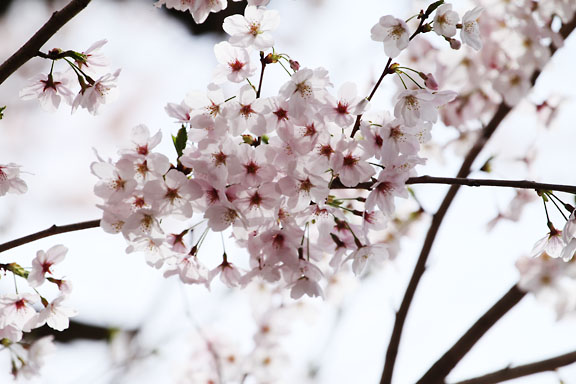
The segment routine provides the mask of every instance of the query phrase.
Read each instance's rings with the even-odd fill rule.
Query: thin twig
[[[15,53],[0,66],[0,85],[19,68],[29,60],[38,54],[43,45],[63,26],[87,6],[91,0],[73,0],[59,11],[53,13],[49,20]]]
[[[427,260],[442,222],[460,187],[459,185],[452,185],[449,189],[432,220],[418,259],[396,316],[394,325],[389,344],[387,349],[383,371],[380,384],[387,384],[391,383],[401,337],[406,318],[418,285],[425,271]],[[470,172],[472,164],[500,124],[512,109],[503,102],[498,107],[489,123],[484,128],[481,135],[467,154],[456,177],[465,178]],[[562,26],[559,32],[564,40],[576,27],[576,16],[569,23]],[[531,77],[531,84],[534,85],[541,72],[536,70]],[[556,48],[553,44],[550,48],[551,55],[555,54]]]
[[[387,62],[383,71],[380,77],[373,88],[370,94],[367,98],[368,101],[370,101],[379,87],[381,83],[384,78],[389,72],[390,66],[392,62],[392,57],[390,57]],[[351,134],[352,139],[358,130],[359,130],[361,119],[363,115],[361,114],[359,115],[358,115],[356,119],[355,124],[351,133]]]
[[[556,369],[576,362],[576,351],[571,352],[548,359],[527,364],[514,367],[509,367],[478,377],[458,382],[454,384],[493,384],[526,376],[538,373],[557,370]]]
[[[263,78],[265,70],[267,64],[265,60],[264,54],[261,50],[260,54],[261,70],[258,88],[256,94],[256,98],[260,98],[262,86],[263,84]]]
[[[384,69],[379,79],[376,83],[367,99],[370,102],[379,87],[383,79],[386,75],[390,73],[390,67],[392,63],[392,57],[389,57]],[[421,18],[418,26],[414,32],[409,38],[409,41],[413,40],[419,33],[423,32],[422,27],[424,23],[428,16],[423,17],[423,13]],[[363,115],[358,115],[354,125],[351,134],[352,139],[356,133],[359,129],[362,116]]]
[[[516,285],[514,286],[470,327],[462,337],[424,374],[417,384],[440,384],[444,383],[444,379],[458,363],[486,332],[527,294]]]
[[[76,223],[67,225],[59,226],[54,225],[47,229],[1,244],[0,245],[0,253],[13,248],[38,240],[44,238],[58,234],[92,228],[99,227],[100,225],[100,219]]]

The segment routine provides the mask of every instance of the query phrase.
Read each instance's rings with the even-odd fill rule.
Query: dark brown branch
[[[444,379],[458,363],[487,331],[525,296],[526,292],[522,291],[516,284],[510,290],[487,311],[484,315],[479,318],[457,342],[432,366],[416,384],[440,384],[444,383]]]
[[[460,187],[459,185],[451,185],[438,210],[434,215],[419,256],[396,317],[389,344],[387,349],[383,371],[380,384],[391,384],[396,359],[403,329],[408,312],[421,278],[425,271],[427,260],[442,222]],[[461,178],[467,177],[475,160],[495,131],[512,108],[502,102],[498,107],[489,123],[484,128],[481,135],[467,154],[456,177]],[[576,16],[571,21],[560,28],[560,35],[565,39],[576,27]],[[541,72],[536,70],[531,77],[531,84],[534,85]],[[556,46],[551,46],[551,55],[557,50]]]
[[[477,187],[482,186],[504,187],[522,189],[529,189],[545,191],[558,191],[576,194],[576,186],[569,185],[551,184],[537,182],[525,180],[509,180],[487,179],[454,178],[437,177],[426,176],[421,176],[407,179],[406,184],[446,184]]]
[[[0,244],[0,253],[13,248],[38,240],[44,238],[58,234],[92,228],[99,227],[100,225],[100,220],[92,220],[83,222],[60,226],[53,225],[48,229],[13,240],[2,244]]]
[[[68,22],[88,5],[91,0],[72,0],[69,4],[59,11],[53,13],[49,20],[15,53],[0,66],[0,85],[20,67],[37,54],[42,47],[58,30]]]
[[[572,364],[576,362],[576,351],[574,351],[548,359],[527,364],[514,367],[508,367],[482,376],[454,383],[457,384],[493,384],[530,375],[549,371],[553,371],[561,367]]]
[[[42,337],[50,335],[54,336],[54,341],[65,343],[80,340],[106,341],[110,340],[115,333],[121,330],[128,333],[132,337],[138,333],[140,329],[121,329],[113,327],[108,327],[86,323],[71,319],[69,323],[69,327],[62,331],[57,331],[51,328],[47,325],[33,329],[30,333],[26,334],[26,338],[29,339],[36,340]]]
[[[387,62],[383,71],[380,77],[373,88],[370,94],[367,98],[368,101],[370,101],[376,92],[380,85],[386,75],[390,73],[390,66],[392,62],[392,58],[390,57]],[[351,133],[351,137],[353,138],[356,133],[359,129],[360,127],[360,123],[363,115],[358,115],[357,117]]]
[[[488,179],[455,178],[426,176],[422,176],[409,178],[406,182],[407,185],[422,184],[442,184],[477,187],[484,186],[502,187],[522,189],[529,189],[545,191],[558,191],[576,194],[576,186],[568,185],[542,183],[525,180],[510,180]],[[351,189],[362,189],[370,190],[374,184],[372,181],[359,184]],[[335,179],[331,185],[331,189],[350,189],[342,184],[339,179]]]

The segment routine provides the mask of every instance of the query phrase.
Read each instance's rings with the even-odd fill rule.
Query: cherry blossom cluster
[[[20,92],[20,97],[25,100],[38,99],[43,109],[50,111],[55,111],[63,101],[72,107],[72,114],[80,107],[87,109],[90,113],[96,115],[101,105],[111,100],[117,79],[120,73],[119,69],[113,72],[106,72],[108,65],[106,58],[100,53],[100,49],[107,41],[101,40],[96,42],[83,52],[63,51],[57,48],[53,49],[46,54],[40,53],[41,57],[52,60],[49,74],[38,74],[29,80],[30,84]],[[67,71],[61,72],[54,71],[55,62],[64,60],[67,64]],[[73,88],[76,82],[79,86],[79,90],[74,92]]]
[[[46,251],[40,250],[33,260],[31,270],[25,269],[16,263],[0,264],[0,270],[5,274],[9,272],[15,276],[25,279],[30,291],[24,292],[17,291],[14,294],[0,294],[0,342],[10,353],[12,357],[12,373],[16,376],[30,377],[38,374],[43,362],[44,355],[53,349],[51,336],[39,339],[31,343],[23,340],[23,334],[46,324],[53,329],[61,331],[69,327],[69,318],[76,315],[76,311],[67,306],[65,302],[71,291],[71,285],[68,280],[54,277],[53,267],[63,260],[68,250],[62,245],[56,245]],[[46,282],[54,284],[58,292],[55,298],[50,301],[40,294],[38,290]]]
[[[444,37],[450,44],[453,49],[459,49],[462,43],[454,38],[459,28],[462,42],[477,50],[482,47],[479,26],[477,21],[483,11],[483,7],[477,7],[472,10],[465,13],[460,24],[458,13],[452,10],[452,4],[442,4],[437,9],[431,8],[436,11],[433,21],[428,24],[422,24],[421,28],[423,32],[432,30],[437,34]],[[410,39],[410,31],[407,24],[404,20],[388,15],[380,18],[379,23],[374,26],[371,31],[372,39],[376,41],[382,41],[384,44],[384,51],[388,56],[393,58],[398,56],[408,46]]]
[[[177,275],[186,283],[209,284],[217,275],[228,286],[244,286],[256,277],[281,284],[290,289],[292,297],[322,296],[326,276],[350,262],[354,272],[359,275],[369,261],[389,258],[389,245],[371,240],[388,224],[395,212],[394,198],[408,196],[404,182],[415,173],[414,167],[425,162],[419,155],[420,146],[430,140],[430,128],[438,119],[438,109],[456,97],[453,91],[440,91],[432,75],[421,74],[418,90],[407,89],[397,95],[393,115],[385,111],[368,111],[370,102],[359,95],[355,83],[343,83],[333,95],[327,69],[302,67],[286,55],[276,53],[271,32],[279,23],[278,12],[249,4],[244,14],[226,17],[223,27],[230,39],[216,45],[214,51],[219,64],[207,91],[190,93],[180,104],[169,103],[165,110],[183,126],[174,140],[178,157],[171,165],[167,156],[152,151],[161,140],[161,133],[152,134],[143,124],[133,130],[132,147],[121,151],[117,161],[100,159],[92,165],[92,171],[99,179],[94,192],[104,200],[102,226],[107,232],[122,233],[129,243],[128,251],[147,250],[147,261],[156,267],[163,267],[166,276]],[[193,242],[190,238],[200,225],[200,216],[207,230],[215,232],[231,230],[231,235],[249,254],[248,263],[223,251],[221,263],[209,268],[201,258],[200,247],[206,232]],[[257,67],[286,62],[287,80],[273,96],[262,97],[250,79]],[[228,95],[220,85],[224,82],[237,83],[247,82]],[[357,191],[352,194],[345,189],[367,189],[361,183],[369,183],[369,192]],[[400,71],[402,67],[396,64],[389,68],[390,73]],[[321,261],[327,259],[331,269],[321,268]]]
[[[480,22],[470,30],[479,31],[482,36],[482,49],[478,52],[463,49],[460,56],[439,56],[439,49],[422,39],[410,45],[410,55],[414,63],[421,68],[427,68],[432,63],[441,63],[436,69],[436,76],[445,82],[448,87],[458,90],[459,94],[455,101],[442,110],[442,119],[445,124],[457,128],[460,132],[463,141],[475,137],[471,129],[479,119],[492,115],[501,101],[513,107],[526,96],[531,86],[531,75],[536,70],[541,70],[551,57],[550,44],[561,47],[562,39],[558,30],[558,21],[567,22],[576,10],[576,2],[557,0],[536,2],[525,0],[493,3],[486,1],[478,1],[485,5]],[[439,10],[445,6],[444,21],[434,24],[434,30],[448,37],[455,31],[452,27],[454,18],[446,4],[441,6]],[[470,37],[466,37],[465,28],[461,28],[461,37],[463,42],[473,47],[478,46],[469,43]],[[478,17],[476,9],[468,12],[468,17]],[[461,23],[466,26],[466,14]]]
[[[563,43],[558,29],[559,21],[568,22],[576,11],[576,3],[558,0],[536,2],[521,0],[494,4],[486,1],[477,1],[483,9],[481,20],[473,29],[479,31],[482,37],[482,49],[478,52],[461,48],[459,56],[439,55],[440,49],[423,39],[416,39],[406,48],[407,62],[411,66],[420,68],[422,72],[434,71],[437,78],[459,94],[455,99],[440,110],[442,122],[447,126],[456,128],[459,154],[471,144],[483,128],[478,122],[486,123],[486,118],[493,116],[500,102],[512,107],[524,99],[531,87],[531,77],[534,71],[542,69],[551,57],[551,44],[560,48]],[[522,257],[517,264],[520,275],[520,287],[555,303],[559,317],[575,308],[572,291],[574,282],[573,254],[576,248],[574,240],[573,217],[572,215],[561,232],[549,224],[550,232],[535,244],[530,257]],[[458,17],[453,14],[448,3],[439,7],[431,27],[435,32],[444,36],[453,48],[457,47],[450,38],[457,33]],[[489,225],[492,226],[503,219],[517,221],[525,205],[538,199],[534,191],[518,191],[506,210],[498,215]],[[550,125],[556,102],[535,104],[536,111],[540,113],[542,109],[552,111],[544,124]],[[477,48],[466,35],[463,27],[460,32],[462,42],[473,48]],[[520,159],[529,167],[534,158]],[[479,7],[467,12],[468,16],[478,12]],[[468,19],[465,14],[462,24]],[[512,51],[509,47],[519,47]]]

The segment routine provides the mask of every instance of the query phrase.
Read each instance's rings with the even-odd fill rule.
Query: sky
[[[54,113],[44,112],[36,102],[19,100],[17,94],[31,76],[48,68],[40,58],[29,62],[0,87],[0,103],[9,106],[0,125],[0,162],[21,163],[30,191],[23,196],[4,196],[0,202],[0,243],[50,226],[99,218],[98,200],[92,192],[96,179],[88,169],[96,157],[94,149],[104,158],[115,157],[118,148],[128,145],[131,127],[143,123],[163,133],[162,152],[172,153],[169,135],[178,128],[164,112],[166,102],[179,102],[191,90],[203,90],[210,81],[214,65],[213,45],[224,38],[216,36],[195,37],[146,1],[118,2],[96,0],[46,44],[46,50],[55,47],[83,50],[102,37],[109,41],[103,50],[113,69],[122,68],[117,101],[103,107],[98,117],[82,111],[73,114],[65,107]],[[79,310],[78,320],[120,328],[143,327],[137,351],[145,355],[155,350],[154,357],[140,358],[129,366],[121,364],[130,351],[121,339],[112,345],[82,342],[62,347],[48,360],[41,383],[157,383],[176,378],[190,362],[193,346],[203,343],[198,331],[242,345],[249,344],[254,325],[252,291],[229,291],[216,284],[210,293],[202,287],[185,286],[147,266],[142,255],[126,254],[124,239],[93,229],[41,240],[1,255],[26,266],[38,249],[46,249],[55,244],[65,244],[70,250],[59,271],[70,278],[75,286],[70,304]],[[511,191],[484,188],[462,189],[439,235],[407,321],[396,368],[395,383],[413,382],[494,302],[519,279],[514,264],[518,256],[529,253],[534,243],[547,232],[541,205],[531,204],[518,223],[502,223],[489,233],[485,226],[512,197]],[[297,382],[311,360],[322,365],[316,383],[377,383],[395,309],[399,304],[429,221],[424,219],[404,242],[399,258],[362,280],[346,278],[334,300],[309,300],[294,318],[285,345],[290,363],[285,382]],[[353,81],[366,93],[386,62],[381,44],[370,41],[370,29],[384,14],[410,15],[405,3],[367,0],[360,7],[343,0],[272,0],[270,8],[280,10],[281,25],[275,33],[277,51],[286,52],[305,66],[327,68],[336,90],[345,81]],[[564,105],[553,127],[543,131],[528,103],[520,104],[493,139],[479,163],[495,152],[502,159],[492,176],[511,179],[528,177],[542,182],[576,184],[572,169],[574,135],[571,114],[575,92],[569,79],[576,49],[573,38],[550,64],[529,98],[537,102],[550,95],[565,95]],[[529,362],[574,350],[575,318],[557,321],[552,306],[528,297],[499,322],[477,345],[450,376],[454,382],[515,363]],[[34,1],[19,1],[0,22],[0,57],[4,58],[19,47],[48,18],[51,10]],[[419,173],[440,176],[454,175],[459,159],[449,151],[443,163],[433,158]],[[433,212],[446,189],[442,186],[418,186],[414,188],[426,209]],[[511,165],[510,159],[532,152],[536,143],[539,155],[529,175]],[[274,69],[267,73],[264,93],[273,94],[285,79]],[[510,383],[557,384],[558,375],[543,374]],[[385,108],[396,87],[386,83],[374,102]],[[9,382],[7,354],[0,354],[0,382]],[[559,370],[565,383],[576,383],[576,368]],[[12,290],[12,281],[1,280],[0,291]],[[220,237],[212,236],[209,244],[220,251]],[[440,127],[436,137],[445,135]]]

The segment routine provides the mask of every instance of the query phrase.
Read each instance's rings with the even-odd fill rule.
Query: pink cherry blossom
[[[356,84],[348,82],[342,85],[336,98],[330,95],[327,96],[327,105],[321,109],[321,113],[323,113],[327,121],[334,122],[341,127],[345,128],[353,124],[356,116],[365,112],[369,104],[368,100],[362,98],[357,96],[357,89]]]
[[[0,296],[0,328],[3,328],[8,325],[12,325],[18,329],[27,332],[35,327],[37,320],[37,311],[31,306],[40,300],[40,297],[34,293],[24,293],[22,294],[11,294]]]
[[[39,74],[28,80],[31,84],[27,87],[21,90],[19,96],[24,100],[38,99],[41,105],[44,110],[52,112],[58,109],[61,101],[63,100],[68,104],[72,104],[72,97],[74,93],[68,87],[69,79],[59,72],[54,72],[48,75]]]
[[[254,74],[257,68],[250,60],[249,54],[247,50],[243,48],[233,46],[227,42],[222,42],[214,46],[214,51],[217,59],[220,64],[215,70],[214,74],[215,82],[224,82],[226,78],[229,81],[237,83],[245,81],[246,79]]]
[[[180,214],[186,217],[191,217],[193,212],[191,202],[202,196],[202,190],[200,186],[197,182],[190,180],[181,172],[175,169],[171,169],[166,174],[163,180],[156,180],[148,181],[144,186],[143,191],[145,198],[150,200],[152,206],[164,214]]]
[[[64,258],[68,250],[64,245],[55,245],[45,252],[41,250],[37,252],[37,256],[32,260],[32,269],[29,274],[27,279],[28,283],[31,287],[37,287],[43,284],[46,274],[53,274],[52,266],[62,261]]]

